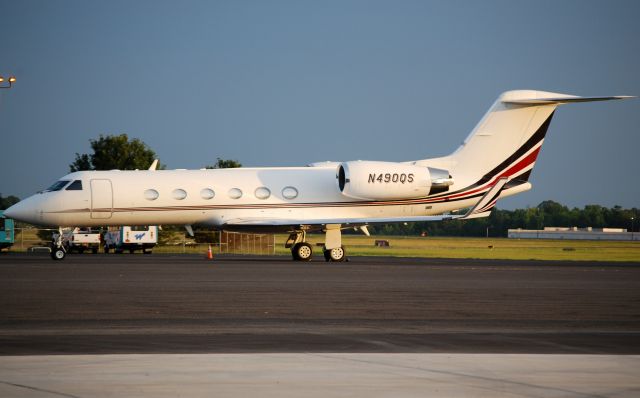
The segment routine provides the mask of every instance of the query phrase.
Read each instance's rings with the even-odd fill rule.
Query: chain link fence
[[[160,231],[160,243],[152,250],[162,253],[206,253],[210,245],[214,253],[231,254],[242,254],[271,255],[275,254],[275,235],[269,234],[256,234],[232,232],[222,232],[210,234],[210,241],[197,241],[183,233],[176,240],[176,232],[170,232],[173,239],[165,240]],[[51,236],[58,229],[28,228],[15,228],[15,241],[10,251],[48,251],[51,243]]]
[[[10,250],[15,251],[50,251],[51,235],[58,230],[56,229],[21,228],[14,228],[14,243]]]

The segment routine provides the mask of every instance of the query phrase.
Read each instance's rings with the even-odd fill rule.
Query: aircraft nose
[[[14,219],[18,217],[21,212],[19,209],[19,208],[18,204],[15,204],[4,210],[4,213],[5,217],[12,218]]]
[[[37,209],[30,205],[29,200],[24,200],[15,204],[4,211],[5,218],[6,217],[33,224],[37,222]]]

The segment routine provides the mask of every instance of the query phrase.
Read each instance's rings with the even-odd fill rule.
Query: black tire
[[[340,247],[329,250],[325,250],[324,252],[326,261],[337,262],[341,262],[345,261],[346,257],[346,252],[344,246],[340,246]]]
[[[83,254],[85,250],[85,248],[84,247],[80,247],[76,250],[80,253],[78,254]]]
[[[327,262],[331,261],[330,252],[329,250],[323,249],[323,254],[326,262]]]
[[[104,253],[107,253],[108,255],[110,248],[109,250],[109,246],[107,245],[105,245],[104,248]]]
[[[129,253],[132,254],[134,254],[135,250],[136,249],[129,249]]]
[[[305,242],[300,242],[293,246],[292,252],[294,260],[299,261],[310,261],[312,257],[313,251],[311,245]]]
[[[91,249],[92,253],[93,254],[97,254],[98,252],[98,248],[93,248]]]
[[[66,253],[64,249],[60,247],[53,247],[51,253],[51,258],[54,260],[59,261],[64,259],[66,255]]]

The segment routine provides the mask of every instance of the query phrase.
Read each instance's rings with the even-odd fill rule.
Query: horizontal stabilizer
[[[572,103],[589,102],[613,100],[617,100],[635,98],[634,96],[618,96],[594,97],[566,96],[568,97],[542,98],[535,98],[513,99],[503,99],[502,102],[507,104],[530,105],[559,104]]]

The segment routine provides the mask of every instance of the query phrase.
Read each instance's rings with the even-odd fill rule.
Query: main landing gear
[[[330,224],[325,226],[325,243],[323,247],[324,261],[339,262],[345,261],[346,257],[345,249],[341,244],[341,224]],[[306,229],[300,229],[290,234],[285,244],[285,248],[290,248],[292,253],[292,257],[294,261],[310,261],[313,253],[313,249],[311,245],[306,242]]]
[[[345,250],[343,246],[341,246],[336,248],[330,249],[324,249],[324,255],[325,261],[341,262],[345,260],[345,256],[346,256]]]

